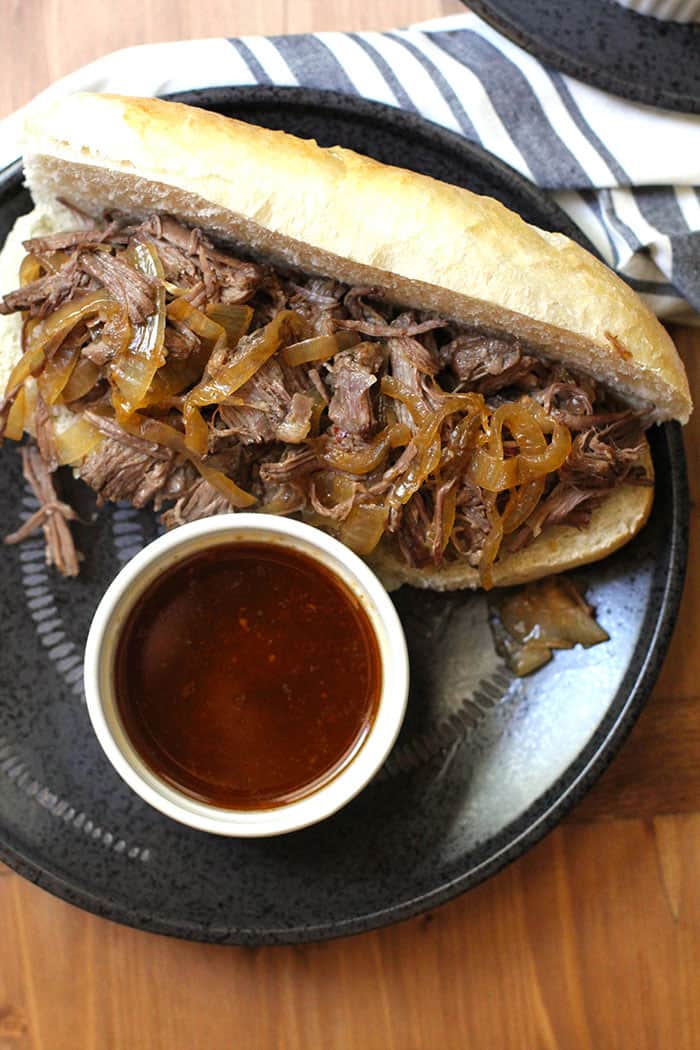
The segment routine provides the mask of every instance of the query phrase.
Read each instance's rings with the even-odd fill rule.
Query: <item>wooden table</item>
[[[425,1050],[473,1047],[477,1050],[692,1050],[700,1045],[700,575],[695,569],[697,510],[700,474],[700,414],[686,432],[693,501],[689,576],[678,627],[660,681],[626,746],[605,776],[565,823],[519,861],[476,890],[433,913],[382,931],[320,946],[250,950],[183,943],[127,929],[85,914],[41,891],[0,866],[0,1050],[214,1050],[237,1047],[247,1050]],[[387,27],[462,9],[456,0],[327,0],[121,0],[118,5],[60,0],[7,0],[3,5],[0,117],[58,77],[108,51],[134,43],[200,36]],[[674,332],[688,367],[694,392],[700,394],[700,330]]]

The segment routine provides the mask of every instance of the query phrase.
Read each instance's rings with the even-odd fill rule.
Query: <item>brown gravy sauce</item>
[[[152,583],[133,607],[118,642],[115,663],[116,704],[128,737],[147,765],[162,779],[196,799],[217,806],[248,810],[279,806],[311,793],[338,773],[360,748],[374,720],[382,684],[378,643],[366,613],[350,590],[331,572],[307,556],[284,547],[248,542],[222,545],[186,558]]]

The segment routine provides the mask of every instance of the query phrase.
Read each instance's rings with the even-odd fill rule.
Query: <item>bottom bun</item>
[[[648,519],[652,507],[654,491],[653,486],[638,486],[629,484],[613,490],[603,503],[593,511],[590,523],[580,530],[571,526],[549,526],[526,548],[498,559],[492,569],[494,586],[514,586],[600,560],[629,542],[641,529]],[[424,589],[441,590],[476,589],[480,586],[478,570],[462,561],[449,562],[438,568],[432,566],[414,567],[405,564],[395,543],[385,540],[368,561],[388,591],[406,584]],[[648,444],[640,459],[649,476],[653,477],[653,466]]]

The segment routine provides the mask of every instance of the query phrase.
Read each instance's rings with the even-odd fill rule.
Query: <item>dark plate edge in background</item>
[[[660,84],[654,76],[642,76],[625,69],[625,54],[621,55],[618,68],[614,71],[584,60],[576,48],[576,35],[562,30],[561,8],[557,17],[555,13],[556,1],[551,2],[552,17],[541,17],[533,12],[529,0],[521,3],[515,18],[510,11],[504,11],[500,0],[463,0],[468,8],[503,35],[544,63],[567,75],[615,95],[650,106],[680,112],[700,114],[700,88],[690,81],[676,90]],[[591,28],[601,22],[601,35],[605,36],[608,46],[616,37],[605,28],[613,17],[624,27],[623,31],[630,43],[630,51],[642,52],[646,44],[645,35],[654,31],[654,23],[659,26],[658,47],[667,50],[668,29],[661,28],[672,26],[671,32],[695,33],[700,50],[700,25],[663,22],[621,7],[613,7],[613,0],[608,0],[611,10],[599,0],[572,0],[582,11],[582,24]],[[674,62],[674,76],[682,79],[685,75],[683,67]],[[564,18],[571,18],[572,4],[566,4]]]

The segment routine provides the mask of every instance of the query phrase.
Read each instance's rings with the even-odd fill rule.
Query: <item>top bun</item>
[[[532,227],[496,201],[406,170],[390,167],[341,148],[322,149],[315,143],[172,102],[94,94],[75,94],[29,116],[26,129],[25,172],[35,200],[41,205],[60,198],[93,215],[115,208],[139,216],[159,210],[246,246],[253,252],[313,273],[332,275],[345,282],[378,286],[399,303],[440,313],[466,325],[514,334],[541,353],[601,379],[634,405],[647,407],[656,419],[687,419],[692,407],[685,371],[669,335],[634,292],[603,264],[568,238]]]

